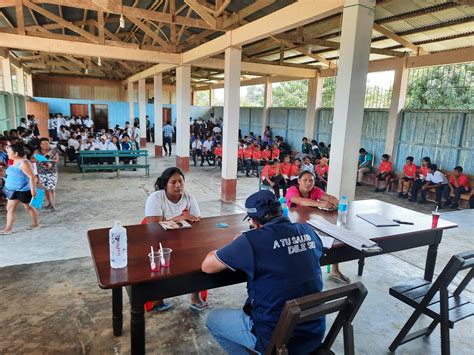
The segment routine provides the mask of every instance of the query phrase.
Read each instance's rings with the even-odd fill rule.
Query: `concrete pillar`
[[[129,117],[128,121],[133,125],[135,115],[134,112],[134,82],[129,82],[127,88],[128,95],[129,111]]]
[[[315,136],[316,115],[316,111],[321,105],[322,98],[322,94],[323,78],[319,77],[315,78],[310,78],[308,85],[307,104],[305,122],[305,136],[311,141]]]
[[[190,127],[189,123],[191,100],[190,102],[191,97],[190,93],[191,89],[191,66],[186,65],[184,66],[180,66],[176,68],[176,108],[177,112],[176,119],[176,166],[185,172],[189,172],[189,160],[190,138]]]
[[[25,83],[24,72],[23,68],[17,68],[16,70],[17,80],[18,94],[25,96],[26,94],[25,87]]]
[[[327,192],[339,198],[344,194],[349,201],[354,201],[356,181],[358,153],[360,146],[366,84],[368,69],[372,30],[374,16],[375,0],[346,0],[344,4],[339,65],[336,85],[335,104],[331,144],[331,159],[329,172]]]
[[[223,134],[222,178],[221,181],[221,199],[225,202],[230,202],[235,201],[236,197],[237,173],[238,134],[239,127],[240,87],[241,52],[241,48],[228,47],[225,51],[224,84]]]
[[[26,95],[32,97],[34,96],[33,89],[33,87],[32,74],[27,74],[27,91]]]
[[[395,71],[394,79],[391,102],[387,126],[386,142],[385,147],[385,152],[391,156],[392,161],[395,161],[397,150],[397,141],[399,137],[400,127],[400,119],[401,111],[405,106],[408,82],[408,73],[409,71],[406,66],[406,58],[402,58],[402,64]]]
[[[269,124],[269,115],[270,111],[269,109],[272,105],[272,83],[270,82],[270,78],[271,77],[267,76],[264,88],[264,107],[263,111],[262,128],[262,136],[265,131],[266,126],[270,125]]]
[[[162,86],[162,74],[160,73],[154,75],[154,117],[155,125],[154,129],[155,143],[155,157],[162,157],[163,133],[163,124],[162,101],[163,97]]]
[[[146,85],[146,79],[142,78],[144,79],[139,79],[138,86],[138,97],[139,111],[140,133],[140,147],[145,149],[146,145],[146,108],[147,104]]]
[[[9,126],[10,129],[18,127],[17,126],[14,101],[13,94],[13,88],[11,74],[11,66],[9,54],[9,49],[0,50],[0,58],[2,65],[3,85],[4,89],[3,90],[8,93],[7,99],[8,101],[8,108],[7,113],[10,119]]]

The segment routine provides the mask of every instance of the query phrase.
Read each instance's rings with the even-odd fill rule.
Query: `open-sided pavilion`
[[[331,164],[328,192],[337,196],[346,195],[351,201],[355,196],[356,156],[360,144],[367,72],[394,70],[395,75],[384,150],[394,156],[399,129],[399,114],[405,103],[409,69],[430,66],[474,61],[474,40],[472,23],[474,12],[473,1],[331,0],[277,1],[273,0],[246,1],[216,0],[133,0],[4,0],[0,4],[0,43],[4,77],[10,76],[11,63],[17,67],[18,85],[23,96],[32,96],[32,75],[41,74],[87,76],[119,80],[127,86],[130,120],[134,117],[134,85],[138,82],[139,123],[144,127],[146,118],[146,82],[154,82],[155,156],[162,156],[162,101],[164,85],[175,85],[177,117],[176,165],[187,171],[189,167],[189,119],[193,92],[224,87],[223,132],[223,159],[221,197],[223,201],[233,201],[236,195],[237,173],[237,144],[239,124],[239,86],[244,85],[265,84],[265,103],[262,128],[268,124],[268,109],[271,104],[271,84],[275,82],[309,78],[309,85],[304,136],[314,137],[315,113],[321,102],[323,77],[337,76],[337,85],[331,144]],[[12,92],[11,82],[5,80],[4,91]],[[146,133],[142,130],[142,144]]]

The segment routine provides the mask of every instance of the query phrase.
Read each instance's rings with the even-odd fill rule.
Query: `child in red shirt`
[[[264,185],[272,187],[277,198],[280,198],[280,193],[279,191],[281,187],[283,190],[283,194],[285,197],[287,187],[284,180],[283,176],[281,174],[280,165],[277,159],[274,159],[271,163],[264,166],[261,176],[261,180]]]
[[[253,167],[254,171],[258,171],[258,167],[260,166],[262,158],[262,154],[261,147],[257,144],[256,143],[252,151],[252,169]]]
[[[275,159],[279,159],[280,153],[280,149],[279,149],[277,144],[275,143],[273,146],[271,159],[273,160]]]
[[[291,166],[289,178],[290,180],[290,185],[294,186],[298,184],[298,176],[300,175],[301,169],[301,160],[300,158],[296,158],[294,161],[293,165]]]
[[[388,154],[383,154],[382,157],[382,161],[380,164],[379,168],[379,172],[376,176],[377,178],[376,183],[376,187],[375,192],[381,192],[385,191],[388,187],[390,183],[390,181],[392,177],[393,166],[391,162],[389,161],[390,157]],[[385,181],[385,186],[383,189],[379,188],[379,185],[381,181]]]
[[[272,152],[269,145],[266,145],[265,149],[262,152],[262,160],[264,164],[269,163],[272,159]]]
[[[279,164],[281,173],[282,176],[286,185],[289,186],[290,182],[290,176],[292,165],[290,162],[290,159],[288,155],[285,155],[283,158],[283,162]]]
[[[222,148],[221,143],[217,143],[216,148],[214,150],[214,154],[219,167],[222,165]]]
[[[398,198],[408,198],[408,193],[411,189],[413,183],[416,177],[417,170],[417,166],[413,163],[414,159],[411,155],[406,158],[406,163],[403,168],[403,177],[399,179],[398,188],[399,193],[398,194]]]
[[[463,174],[462,175],[463,169],[461,166],[456,166],[453,171],[453,175],[449,176],[449,185],[451,189],[454,194],[454,199],[451,204],[451,201],[447,201],[452,205],[450,205],[450,208],[457,209],[459,206],[459,201],[462,193],[470,193],[471,191],[469,179],[467,175]]]
[[[329,167],[328,163],[328,159],[323,157],[315,167],[315,172],[318,180],[316,185],[320,185],[325,191],[325,189],[327,185],[327,178]]]
[[[250,176],[249,174],[252,169],[252,154],[253,148],[252,144],[250,144],[244,149],[243,150],[243,160],[246,172],[246,176],[248,177]]]

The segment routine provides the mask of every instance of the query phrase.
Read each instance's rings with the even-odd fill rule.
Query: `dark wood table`
[[[157,224],[127,226],[128,242],[128,266],[123,269],[111,269],[109,262],[108,228],[88,231],[88,236],[92,257],[100,287],[104,289],[112,289],[113,332],[116,337],[122,335],[122,288],[125,287],[129,296],[131,311],[131,354],[145,354],[145,334],[144,303],[151,300],[162,299],[199,291],[245,282],[247,277],[244,273],[227,270],[217,274],[205,274],[200,269],[203,260],[209,251],[220,248],[229,243],[240,231],[248,230],[249,224],[243,221],[243,214],[207,218],[203,218],[190,229],[167,231]],[[354,249],[343,243],[335,242],[332,249],[326,250],[320,264],[325,265],[379,255],[424,246],[428,246],[424,278],[431,281],[433,277],[439,243],[441,242],[443,230],[458,227],[455,223],[440,219],[437,228],[430,228],[433,217],[377,200],[363,200],[351,202],[347,220],[347,228],[376,241],[382,249],[382,252],[366,254]],[[151,272],[148,257],[151,245],[157,248],[159,241],[165,246],[173,249],[170,268],[157,273]],[[402,225],[395,227],[376,227],[357,217],[357,213],[378,213],[390,219],[396,218],[402,220],[414,222],[414,225]],[[305,222],[313,216],[319,215],[335,224],[338,212],[327,212],[312,208],[297,208],[290,210],[290,219],[294,222]],[[218,222],[228,223],[229,228],[216,228]]]

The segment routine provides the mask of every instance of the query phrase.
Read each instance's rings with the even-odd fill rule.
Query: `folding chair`
[[[352,355],[355,353],[354,346],[354,340],[352,322],[367,294],[367,290],[362,283],[358,282],[349,285],[334,289],[287,301],[272,336],[271,341],[266,353],[268,355],[272,354],[283,355],[288,354],[287,346],[292,336],[294,329],[298,324],[310,321],[325,315],[338,312],[338,314],[327,335],[318,348],[313,350],[312,354],[319,355],[334,355],[335,353],[330,350],[342,327],[343,328],[344,342],[344,355]]]
[[[450,355],[450,349],[449,328],[453,328],[455,323],[474,314],[474,304],[467,301],[461,298],[461,294],[472,279],[474,275],[474,250],[452,256],[450,260],[433,284],[423,279],[415,279],[400,285],[390,288],[389,294],[415,309],[413,313],[395,339],[389,347],[390,351],[394,351],[401,345],[422,336],[429,336],[439,323],[440,324],[441,338],[441,353],[444,355]],[[411,333],[409,332],[422,313],[433,319],[430,325],[427,327]],[[448,288],[458,272],[466,269],[470,269],[466,276],[453,293],[448,292]]]

